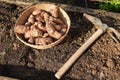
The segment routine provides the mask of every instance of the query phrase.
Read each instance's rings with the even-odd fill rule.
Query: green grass
[[[99,6],[100,9],[109,11],[116,12],[120,13],[120,0],[105,0],[105,3],[101,3]]]

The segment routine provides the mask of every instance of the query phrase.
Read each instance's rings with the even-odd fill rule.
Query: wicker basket
[[[25,41],[24,40],[21,34],[15,33],[17,37],[21,42],[30,47],[38,49],[45,49],[53,47],[60,43],[67,35],[70,28],[70,23],[71,25],[70,20],[70,19],[66,12],[62,9],[60,7],[60,17],[64,22],[67,26],[67,31],[66,32],[61,38],[54,42],[50,44],[43,46],[31,44]],[[57,6],[53,4],[38,4],[33,6],[32,6],[24,11],[19,17],[16,22],[15,26],[25,24],[25,23],[30,15],[33,11],[35,9],[42,9],[48,11],[49,11],[55,7]]]

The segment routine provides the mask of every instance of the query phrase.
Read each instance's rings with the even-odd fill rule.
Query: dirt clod
[[[104,72],[102,70],[100,73],[100,80],[103,80],[105,76]]]
[[[115,61],[112,59],[108,59],[106,63],[107,66],[111,68],[115,67]]]
[[[13,50],[16,50],[20,47],[18,43],[13,43]]]
[[[97,70],[93,69],[92,71],[92,75],[95,75],[97,72]]]

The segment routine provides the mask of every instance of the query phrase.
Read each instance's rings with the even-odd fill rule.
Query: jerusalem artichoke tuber
[[[44,19],[46,23],[49,22],[49,18],[50,16],[46,11],[43,15]]]
[[[42,37],[48,37],[50,35],[48,33],[44,33]]]
[[[14,27],[14,30],[16,33],[23,34],[28,31],[29,31],[30,27],[29,26],[21,25],[16,25],[18,26]]]
[[[67,28],[65,27],[63,27],[60,32],[63,34],[67,31]]]
[[[32,23],[33,25],[35,21],[33,14],[32,16],[32,13],[28,19],[28,22]]]
[[[40,14],[42,10],[40,9],[36,9],[31,13],[34,15],[39,15]]]
[[[57,31],[61,31],[62,27],[61,25],[54,25],[54,27]]]
[[[62,34],[55,30],[54,26],[52,24],[48,23],[46,25],[46,29],[49,35],[54,38],[57,39],[59,39],[62,35]]]
[[[33,25],[29,22],[26,22],[25,25],[26,26],[30,26]]]
[[[46,32],[46,30],[45,26],[42,26],[44,25],[40,22],[38,22],[38,27],[41,31]]]
[[[40,15],[36,15],[35,18],[38,22],[45,22],[43,17],[39,14]]]
[[[56,7],[49,12],[51,13],[53,17],[58,17],[59,15],[59,7]]]
[[[35,39],[35,44],[42,45],[42,46],[52,43],[53,41],[51,37],[47,37],[43,38],[39,37]]]
[[[42,36],[43,32],[41,31],[37,28],[33,26],[31,26],[31,30],[27,31],[24,36],[26,37],[24,38],[36,37]]]
[[[59,39],[62,35],[63,34],[57,31],[55,31],[53,35],[54,38]]]
[[[49,19],[50,22],[55,22],[56,24],[60,24],[64,25],[63,21],[61,19],[50,16]]]
[[[28,40],[28,42],[33,44],[34,42],[34,38],[32,37],[31,36]]]

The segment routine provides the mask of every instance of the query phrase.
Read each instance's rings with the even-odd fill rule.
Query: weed
[[[105,3],[101,3],[99,6],[100,9],[114,12],[118,12],[119,14],[120,10],[120,0],[105,0]]]

